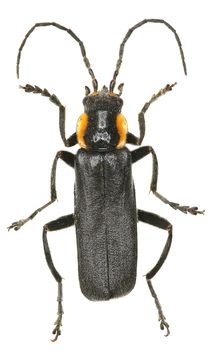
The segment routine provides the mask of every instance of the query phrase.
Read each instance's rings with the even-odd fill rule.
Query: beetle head
[[[124,117],[121,113],[121,109],[124,101],[120,97],[122,90],[122,84],[121,86],[120,95],[109,91],[105,85],[100,91],[89,92],[91,91],[86,87],[86,96],[83,100],[84,108],[84,113],[80,117],[77,124],[77,136],[78,142],[82,148],[93,149],[100,151],[106,151],[115,148],[121,148],[125,145],[127,129],[127,123]]]

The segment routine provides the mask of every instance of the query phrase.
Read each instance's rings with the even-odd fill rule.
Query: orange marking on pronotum
[[[81,148],[87,148],[87,146],[84,139],[84,134],[87,128],[88,122],[88,115],[85,113],[83,113],[79,118],[77,124],[77,140]]]
[[[118,149],[123,148],[126,142],[126,137],[128,128],[126,119],[125,118],[122,114],[118,114],[116,120],[116,124],[117,128],[120,138],[118,143],[116,147]]]

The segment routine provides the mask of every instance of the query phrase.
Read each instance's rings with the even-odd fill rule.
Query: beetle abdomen
[[[132,179],[131,168],[131,159],[129,150],[125,148],[118,150],[116,149],[109,152],[98,152],[88,151],[80,149],[76,155],[75,168],[76,173],[75,194],[75,220],[78,250],[78,262],[80,286],[83,293],[88,299],[95,300],[105,300],[127,294],[134,287],[136,278],[137,248],[137,219],[134,188]]]

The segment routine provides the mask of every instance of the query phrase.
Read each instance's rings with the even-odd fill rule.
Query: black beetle
[[[148,22],[164,24],[174,33],[180,52],[185,75],[187,73],[184,55],[180,40],[174,28],[164,20],[158,19],[145,19],[129,29],[120,46],[119,56],[113,77],[108,88],[105,86],[99,91],[97,81],[89,63],[83,43],[71,30],[53,22],[36,23],[26,35],[19,49],[17,61],[17,74],[19,78],[19,66],[21,53],[27,39],[36,27],[52,26],[65,31],[79,43],[84,62],[92,79],[93,93],[85,86],[86,96],[83,101],[84,107],[84,112],[78,120],[76,132],[67,139],[65,135],[65,108],[54,94],[50,94],[47,90],[28,84],[22,88],[27,92],[37,93],[47,97],[59,108],[60,133],[66,147],[71,147],[78,143],[80,147],[76,155],[65,151],[58,152],[54,160],[51,173],[51,200],[47,203],[33,212],[28,218],[13,223],[9,228],[17,230],[39,212],[55,201],[57,197],[55,182],[57,162],[60,158],[75,170],[75,187],[74,191],[75,203],[75,213],[61,217],[44,225],[43,232],[43,240],[46,259],[49,267],[58,284],[58,315],[53,332],[55,341],[59,336],[63,312],[62,303],[62,278],[54,266],[47,240],[47,232],[68,227],[75,224],[78,250],[78,261],[80,286],[83,294],[90,300],[104,300],[125,295],[131,291],[135,284],[136,278],[137,254],[137,222],[141,221],[168,231],[168,237],[158,262],[146,275],[148,285],[158,310],[160,325],[161,330],[166,329],[166,335],[169,335],[169,326],[163,313],[160,303],[152,285],[151,280],[162,266],[168,254],[172,239],[172,225],[165,219],[153,213],[143,211],[136,208],[135,191],[132,176],[132,164],[151,153],[153,160],[153,171],[151,185],[151,191],[161,200],[175,209],[195,215],[204,211],[199,211],[197,207],[183,206],[168,200],[157,192],[158,164],[156,155],[152,147],[148,146],[140,147],[130,152],[125,143],[141,146],[145,132],[145,122],[144,115],[152,102],[162,95],[171,90],[175,84],[167,85],[151,98],[143,107],[138,116],[140,133],[139,138],[128,132],[126,119],[121,113],[123,102],[121,98],[123,83],[118,86],[119,93],[114,92],[116,81],[122,61],[125,44],[133,31]]]

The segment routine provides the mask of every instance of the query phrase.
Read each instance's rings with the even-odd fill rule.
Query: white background
[[[209,259],[210,240],[209,225],[209,171],[208,167],[209,149],[209,35],[210,31],[208,1],[118,1],[43,1],[8,0],[1,3],[0,35],[1,39],[0,73],[1,119],[1,230],[0,261],[1,277],[0,300],[0,347],[5,350],[18,349],[85,349],[89,350],[120,349],[209,349],[210,282]],[[64,148],[58,131],[58,109],[44,97],[27,94],[17,88],[19,84],[33,83],[56,94],[67,108],[67,135],[74,132],[77,118],[83,111],[82,101],[85,85],[91,86],[91,80],[83,63],[78,45],[68,34],[53,28],[38,28],[30,37],[23,51],[19,83],[15,76],[15,67],[18,48],[26,33],[34,23],[44,21],[55,21],[73,30],[84,43],[92,66],[100,86],[109,84],[115,67],[119,46],[128,28],[145,18],[163,18],[175,27],[182,41],[188,69],[188,77],[184,76],[178,48],[173,34],[161,24],[147,24],[133,34],[126,45],[118,83],[125,82],[123,114],[127,117],[130,131],[138,133],[137,113],[152,94],[168,83],[179,82],[175,89],[153,104],[146,115],[146,134],[144,145],[151,144],[156,151],[159,161],[159,192],[171,200],[190,205],[198,205],[200,209],[206,209],[206,215],[194,217],[177,212],[162,203],[149,192],[152,164],[149,156],[134,166],[134,176],[136,187],[138,207],[161,215],[174,224],[174,238],[172,248],[165,265],[154,279],[154,284],[171,329],[171,337],[165,338],[158,325],[156,309],[143,276],[156,263],[167,236],[166,232],[144,224],[139,224],[139,254],[138,277],[135,289],[128,296],[108,302],[91,303],[80,292],[78,280],[75,232],[73,228],[49,234],[50,246],[56,266],[64,278],[64,314],[62,335],[57,343],[53,344],[49,341],[56,314],[56,284],[45,262],[41,240],[42,227],[45,223],[60,216],[73,212],[73,189],[74,175],[72,169],[60,162],[57,177],[58,201],[17,232],[7,232],[6,227],[15,220],[25,217],[49,199],[49,180],[52,161],[57,151]]]

